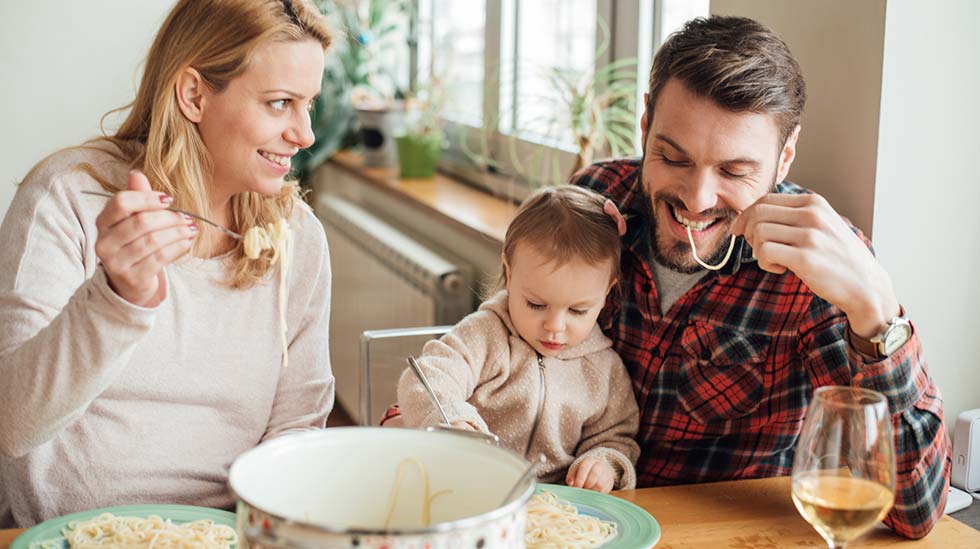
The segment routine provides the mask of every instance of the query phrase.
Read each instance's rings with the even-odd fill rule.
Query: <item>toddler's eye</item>
[[[580,309],[570,308],[569,310],[572,314],[579,315],[585,315],[588,311],[588,309]]]
[[[545,305],[536,303],[533,302],[528,300],[527,302],[526,300],[528,307],[534,310],[540,310],[545,308]]]

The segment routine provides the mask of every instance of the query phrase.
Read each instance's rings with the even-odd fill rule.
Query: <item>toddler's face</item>
[[[611,261],[598,265],[591,265],[578,258],[556,268],[555,262],[531,245],[520,243],[514,249],[513,257],[507,268],[508,307],[512,320],[520,336],[543,356],[554,356],[565,348],[574,346],[583,341],[590,332],[604,304],[610,285]]]

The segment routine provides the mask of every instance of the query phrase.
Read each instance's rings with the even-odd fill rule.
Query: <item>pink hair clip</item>
[[[616,206],[611,200],[608,199],[604,202],[603,211],[615,221],[617,225],[619,236],[623,236],[626,232],[626,222],[622,215]]]

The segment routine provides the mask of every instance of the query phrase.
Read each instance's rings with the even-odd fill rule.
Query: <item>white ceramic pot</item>
[[[387,109],[381,110],[355,109],[358,125],[358,133],[362,148],[362,157],[366,166],[381,167],[389,167],[398,166],[398,152],[394,136],[402,131],[402,116],[400,111]]]
[[[399,549],[524,548],[525,505],[536,487],[532,479],[507,506],[500,503],[529,464],[516,454],[474,438],[451,433],[368,427],[345,427],[281,437],[246,452],[237,458],[230,469],[230,485],[238,500],[237,517],[241,547]],[[449,490],[431,500],[431,525],[423,526],[421,518],[425,491],[421,474],[414,465],[403,465],[403,476],[388,527],[383,525],[399,465],[411,458],[419,461],[427,472],[430,495]]]

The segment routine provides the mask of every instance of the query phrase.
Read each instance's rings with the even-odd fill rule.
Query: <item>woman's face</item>
[[[244,73],[231,81],[223,91],[215,93],[203,86],[201,115],[198,130],[214,164],[212,199],[219,202],[241,192],[251,191],[266,195],[278,193],[290,169],[291,158],[300,150],[308,147],[314,143],[309,110],[314,99],[319,95],[324,64],[324,53],[320,43],[312,39],[301,41],[270,41],[258,47]]]

